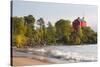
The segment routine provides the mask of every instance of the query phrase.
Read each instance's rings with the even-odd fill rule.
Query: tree
[[[25,24],[27,26],[27,30],[26,35],[28,38],[27,46],[28,45],[32,46],[34,43],[33,42],[33,38],[34,26],[35,18],[31,15],[27,15],[29,16],[24,16]]]
[[[20,34],[17,34],[15,37],[15,42],[17,47],[21,47],[25,46],[26,41],[27,39],[24,35]]]
[[[55,25],[56,29],[57,39],[67,44],[68,44],[69,38],[70,35],[72,30],[70,29],[72,29],[71,25],[71,21],[67,20],[59,19],[61,20],[57,21]],[[62,40],[63,39],[65,40]]]
[[[80,45],[81,41],[80,37],[76,37],[75,40],[74,44],[78,45],[79,43]]]
[[[56,37],[55,39],[56,31],[55,27],[53,27],[53,26],[50,21],[49,23],[48,21],[48,24],[46,36],[46,40],[47,44],[51,45],[56,43]]]
[[[44,45],[45,47],[46,43],[46,30],[45,23],[43,19],[44,18],[41,18],[37,20],[37,25],[41,26],[40,27],[39,31],[41,36],[40,38],[41,42],[40,41],[41,45]]]
[[[44,20],[42,19],[44,18],[41,18],[37,20],[37,24],[41,27],[43,27],[45,24]]]
[[[92,30],[91,27],[82,27],[83,32],[82,43],[92,44],[97,43],[97,33]]]
[[[35,46],[36,45],[40,45],[41,39],[40,40],[41,35],[40,34],[39,29],[36,29],[34,32],[34,36],[33,37]]]
[[[24,24],[24,19],[21,17],[12,17],[12,32],[15,34],[22,34],[26,32],[26,26]]]
[[[79,27],[77,31],[77,36],[81,39],[83,35],[83,33],[81,27]]]
[[[25,23],[30,25],[33,24],[34,24],[35,20],[35,18],[31,15],[27,15],[29,16],[24,16]]]
[[[81,44],[81,40],[83,36],[83,33],[81,28],[80,25],[76,31],[75,32],[75,36],[76,34],[75,39],[75,43],[73,44]]]
[[[15,43],[15,46],[19,47],[24,45],[24,44],[26,41],[25,32],[26,34],[26,26],[24,24],[24,19],[21,17],[12,17],[12,41],[14,45]]]
[[[40,27],[35,28],[35,18],[31,15],[27,15],[29,16],[19,17],[11,17],[12,21],[12,41],[13,45],[18,47],[22,47],[27,45],[28,46],[40,46],[51,45],[56,43],[67,44],[69,45],[70,44],[72,45],[77,44],[75,45],[80,44],[93,44],[97,43],[97,32],[96,32],[92,29],[90,29],[92,28],[87,26],[85,27],[80,27],[75,30],[71,25],[71,21],[69,20],[60,19],[60,20],[55,23],[55,26],[52,25],[51,22],[48,22],[48,26],[45,25],[45,22],[43,18],[38,19],[36,23],[38,24],[36,25]]]

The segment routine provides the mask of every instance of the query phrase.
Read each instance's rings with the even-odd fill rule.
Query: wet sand
[[[23,57],[14,57],[13,56],[12,61],[13,66],[24,66],[37,65],[50,64],[52,64],[48,62],[44,60],[44,61],[39,60],[31,58]]]
[[[27,53],[21,52],[19,51],[21,50],[25,51],[25,49],[17,49],[17,51],[13,49],[12,58],[11,56],[12,60],[12,66],[24,66],[37,65],[49,64],[53,64],[52,63],[48,61],[48,60],[41,56],[35,55],[34,54],[29,56],[27,56]],[[24,54],[23,55],[23,53],[24,53]]]

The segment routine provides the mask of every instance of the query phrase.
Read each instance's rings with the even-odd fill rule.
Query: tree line
[[[96,44],[97,42],[97,32],[96,32],[88,26],[84,27],[80,27],[75,31],[71,24],[71,21],[70,20],[60,19],[57,21],[56,20],[54,27],[50,21],[49,21],[47,25],[45,25],[45,22],[43,18],[38,19],[34,19],[36,18],[32,15],[27,15],[29,16],[17,17],[18,16],[11,17],[12,23],[11,21],[12,25],[12,45],[18,47],[23,47],[27,46],[30,47],[39,46],[54,45],[60,45],[60,44],[64,45],[62,44],[67,45],[71,45],[86,44]]]

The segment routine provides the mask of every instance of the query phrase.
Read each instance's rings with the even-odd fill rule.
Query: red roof
[[[78,28],[79,26],[82,27],[86,26],[86,21],[84,20],[84,16],[81,20],[80,17],[79,17],[73,21],[73,26],[74,28]]]

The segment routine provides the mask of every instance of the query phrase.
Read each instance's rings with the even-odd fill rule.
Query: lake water
[[[29,49],[28,53],[23,53],[17,52],[17,55],[20,55],[29,56],[33,54],[34,54],[34,52],[38,55],[47,57],[49,61],[56,63],[66,63],[81,62],[90,62],[97,61],[97,45],[96,44],[92,45],[94,44],[90,45],[82,45],[68,46],[50,46],[39,48],[33,48]]]
[[[51,46],[44,48],[48,53],[47,53],[49,58],[53,58],[58,61],[55,62],[61,63],[66,62],[64,63],[69,62],[84,62],[97,61],[97,45],[95,44],[93,45],[84,45],[70,46]]]

